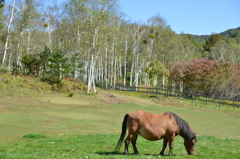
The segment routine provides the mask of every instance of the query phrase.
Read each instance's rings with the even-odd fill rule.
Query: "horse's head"
[[[190,140],[186,139],[184,140],[184,144],[187,151],[189,155],[194,155],[195,151],[195,145],[197,141],[197,136],[195,133],[194,135]]]

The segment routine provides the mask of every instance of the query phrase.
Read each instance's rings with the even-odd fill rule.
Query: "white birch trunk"
[[[155,75],[154,78],[153,86],[156,87],[157,85],[157,75]]]
[[[94,90],[94,91],[96,94],[95,90],[96,90],[94,86],[95,85],[94,80],[94,56],[92,53],[91,62],[89,67],[88,80],[88,88],[87,92],[89,95],[92,86],[93,84]]]
[[[7,68],[10,70],[11,68],[11,63],[12,55],[12,51],[9,53],[8,66]]]
[[[97,28],[99,27],[95,28],[93,39],[91,56],[91,60],[89,72],[88,84],[88,88],[87,93],[89,93],[91,88],[91,86],[93,86],[94,92],[95,93],[97,93],[95,85],[95,72],[96,60],[98,57],[98,53],[99,51],[95,49],[97,49],[96,46],[98,43],[97,41],[98,37],[99,28]]]
[[[110,85],[113,86],[114,82],[114,71],[115,73],[114,66],[114,58],[115,60],[114,55],[115,47],[114,42],[115,44],[115,39],[113,38],[112,48],[111,53],[112,57],[111,58],[111,70],[110,79],[111,77],[110,81],[111,79]]]
[[[8,34],[6,40],[4,47],[4,50],[2,62],[2,67],[4,67],[6,59],[7,52],[8,48],[9,36]]]
[[[139,48],[141,41],[142,34],[146,31],[144,30],[140,31],[140,27],[138,26],[135,30],[133,37],[134,44],[133,45],[133,58],[134,62],[133,62],[135,65],[135,80],[134,80],[136,88],[138,85],[138,80],[140,67],[138,61],[140,55]],[[132,69],[131,71],[133,71]]]
[[[16,65],[19,66],[21,65],[20,58],[21,60],[22,56],[20,49],[21,40],[22,32],[20,32],[18,41],[17,50],[17,54]]]
[[[113,83],[114,81],[113,85],[115,86],[116,84],[116,78],[117,64],[117,60],[115,58],[114,67],[114,79]]]
[[[162,88],[165,89],[165,76],[162,76]]]
[[[127,39],[125,42],[125,46],[124,59],[124,82],[123,80],[124,86],[126,86],[126,70],[127,60],[126,62],[127,55],[128,43]]]
[[[122,61],[120,56],[119,61],[119,70],[118,68],[119,72],[119,76],[118,77],[121,81],[122,83]]]
[[[15,4],[16,0],[13,0],[12,5],[11,14],[8,24],[7,29],[7,33],[6,42],[5,42],[3,55],[2,62],[2,66],[4,67],[6,59],[7,51],[9,49],[8,46],[10,35],[10,28],[13,20],[15,16],[18,11],[15,12]]]
[[[29,54],[30,50],[30,41],[31,33],[29,29],[28,35],[27,48],[27,54]]]
[[[106,39],[106,43],[105,56],[106,60],[105,61],[105,76],[106,88],[108,88],[108,81],[109,77],[108,72],[107,66],[108,68],[108,59],[107,61],[108,57],[108,46],[107,41]]]
[[[134,85],[133,84],[133,79],[132,74],[133,76],[133,72],[134,62],[131,67],[130,76],[130,86]]]
[[[138,83],[139,79],[138,81],[139,74],[139,70],[138,61],[138,54],[137,57],[135,65],[135,87],[138,87]]]
[[[180,82],[180,92],[183,92],[183,82]]]

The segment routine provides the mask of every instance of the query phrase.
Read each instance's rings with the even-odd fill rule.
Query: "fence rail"
[[[235,100],[231,100],[223,98],[218,98],[206,96],[201,95],[197,94],[187,94],[183,92],[170,90],[157,88],[139,87],[121,86],[113,86],[110,88],[116,90],[120,91],[133,92],[138,92],[145,93],[153,97],[158,95],[162,95],[170,97],[178,97],[180,100],[180,98],[191,99],[193,103],[197,100],[201,101],[205,101],[206,105],[210,102],[214,103],[218,103],[219,109],[221,106],[222,105],[232,105],[234,109],[235,108],[240,106],[240,101]]]

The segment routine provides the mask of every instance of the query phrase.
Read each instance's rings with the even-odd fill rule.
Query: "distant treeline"
[[[215,34],[220,34],[222,36],[228,38],[226,37],[237,38],[237,36],[239,36],[240,27],[238,27],[238,28],[226,30],[226,31],[219,33],[212,33]],[[194,42],[200,43],[204,43],[206,39],[207,40],[210,36],[211,35],[192,35],[194,40],[196,41]]]

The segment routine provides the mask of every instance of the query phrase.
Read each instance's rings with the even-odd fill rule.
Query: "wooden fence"
[[[240,101],[226,99],[224,98],[219,98],[211,97],[195,94],[187,94],[183,92],[157,88],[138,87],[120,86],[112,86],[111,89],[118,90],[118,91],[135,92],[140,92],[145,93],[149,96],[152,97],[156,97],[157,95],[161,95],[171,97],[175,97],[188,99],[192,100],[193,104],[195,101],[195,100],[204,101],[206,104],[207,105],[209,101],[210,102],[214,103],[218,103],[219,109],[221,106],[222,105],[232,105],[234,109],[235,108],[240,106]]]

